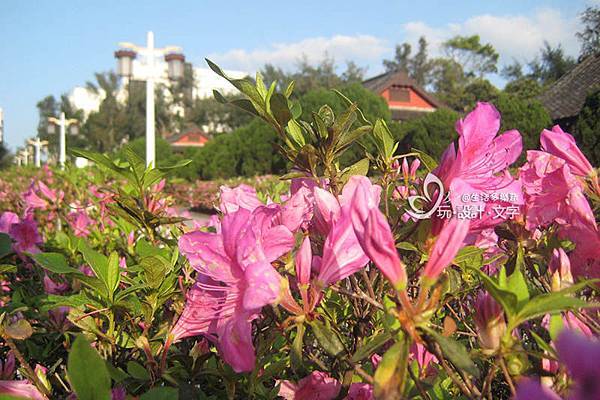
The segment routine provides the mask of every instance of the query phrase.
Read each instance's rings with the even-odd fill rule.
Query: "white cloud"
[[[545,40],[553,46],[560,44],[568,55],[578,55],[579,44],[575,36],[578,26],[577,16],[567,17],[554,8],[544,8],[536,11],[529,15],[498,15],[484,14],[469,17],[462,21],[434,26],[421,21],[414,21],[403,24],[397,37],[382,38],[371,35],[337,35],[330,37],[312,37],[295,42],[270,44],[260,48],[250,49],[236,49],[212,54],[208,57],[213,59],[225,68],[246,71],[251,73],[263,67],[265,63],[270,63],[287,70],[292,70],[303,56],[312,64],[322,60],[326,55],[334,58],[338,66],[343,67],[346,61],[352,60],[360,66],[368,67],[368,76],[381,70],[383,58],[393,58],[393,44],[407,42],[416,44],[420,36],[425,36],[430,44],[430,54],[434,56],[439,55],[444,41],[456,35],[468,35],[479,34],[483,43],[491,43],[501,55],[500,64],[512,63],[513,58],[524,63],[539,54]]]
[[[521,61],[528,61],[538,54],[545,40],[553,46],[560,44],[568,55],[576,55],[580,47],[575,36],[577,29],[577,19],[564,17],[555,9],[540,9],[531,16],[515,15],[506,15],[502,16],[485,14],[471,17],[460,23],[449,24],[439,27],[433,27],[419,21],[411,22],[403,25],[407,41],[416,42],[420,36],[424,35],[431,44],[431,50],[435,54],[440,52],[440,46],[443,41],[455,35],[468,35],[479,34],[483,43],[491,43],[501,55],[501,63],[509,63],[514,59]]]
[[[352,36],[336,35],[332,37],[317,37],[304,39],[298,42],[286,43],[275,43],[267,47],[252,50],[236,49],[221,53],[212,53],[209,57],[225,67],[252,72],[261,68],[268,62],[284,69],[293,69],[298,62],[304,56],[309,63],[316,63],[323,60],[325,56],[331,57],[339,64],[343,64],[347,61],[351,60],[362,66],[380,64],[383,57],[390,53],[391,49],[385,40],[369,35],[358,35]]]

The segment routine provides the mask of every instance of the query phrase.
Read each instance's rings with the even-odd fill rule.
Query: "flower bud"
[[[486,292],[481,292],[477,297],[475,304],[475,312],[474,319],[479,337],[480,344],[484,350],[496,351],[500,346],[500,341],[506,330],[506,324],[503,311],[500,305]]]
[[[552,284],[551,282],[552,291],[559,291],[572,285],[574,282],[573,276],[571,270],[570,260],[564,250],[562,248],[558,249],[554,249],[552,257],[549,265],[549,269],[552,274]]]

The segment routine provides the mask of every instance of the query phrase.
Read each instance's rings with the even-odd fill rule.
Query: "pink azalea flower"
[[[594,174],[594,169],[588,160],[578,147],[573,136],[563,131],[559,125],[555,125],[551,131],[544,129],[540,136],[541,148],[542,150],[562,159],[566,161],[572,172],[577,175],[584,177]]]
[[[235,212],[241,208],[251,211],[264,204],[257,198],[256,190],[252,187],[244,184],[242,184],[233,189],[229,188],[225,186],[221,186],[220,191],[220,204],[219,208],[222,213],[230,213]]]
[[[559,291],[573,285],[574,279],[571,270],[571,264],[567,255],[563,249],[559,248],[560,249],[554,249],[549,266],[549,270],[552,275],[552,291]]]
[[[7,358],[3,361],[0,360],[0,379],[5,381],[10,380],[14,377],[15,369],[15,354],[10,350],[7,354]]]
[[[66,282],[56,282],[50,278],[47,274],[44,274],[43,282],[44,290],[47,294],[56,294],[58,295],[63,294],[69,290],[69,284]]]
[[[334,225],[326,239],[323,248],[323,254],[319,271],[317,278],[317,286],[322,287],[326,287],[347,277],[353,274],[364,267],[367,263],[369,259],[361,247],[354,232],[351,219],[347,214],[343,214],[339,220]]]
[[[176,340],[193,335],[204,334],[213,339],[217,337],[217,346],[223,358],[236,372],[247,371],[254,369],[255,357],[251,334],[251,322],[265,305],[274,303],[279,299],[281,277],[270,263],[293,248],[294,242],[292,234],[285,226],[272,224],[279,209],[261,206],[251,212],[243,208],[225,214],[221,226],[221,233],[214,233],[197,231],[185,234],[179,239],[179,247],[190,263],[199,273],[199,277],[194,287],[189,291],[185,309],[172,332]]]
[[[582,185],[571,172],[565,161],[547,153],[536,151],[527,151],[527,163],[520,170],[520,176],[526,196],[525,212],[526,216],[526,226],[527,230],[533,230],[539,226],[545,226],[555,221],[560,224],[566,224],[576,220],[595,226],[594,215],[583,193]]]
[[[4,211],[0,216],[0,232],[9,234],[11,226],[20,222],[18,215],[14,213],[9,211]]]
[[[49,204],[47,202],[38,196],[35,190],[35,185],[33,181],[28,189],[23,195],[22,193],[22,198],[25,203],[26,208],[25,209],[26,213],[34,209],[40,209],[45,210]]]
[[[428,352],[424,345],[416,342],[411,345],[410,352],[410,357],[415,360],[416,360],[419,367],[420,374],[423,378],[431,374],[435,371],[433,368],[429,368],[431,363],[437,363],[437,359],[432,353]]]
[[[312,220],[313,214],[313,207],[314,199],[311,191],[304,187],[300,187],[281,207],[280,218],[281,224],[287,227],[291,232],[295,232],[302,227],[306,229],[308,224]]]
[[[575,277],[581,277],[600,278],[600,235],[596,227],[589,224],[583,224],[576,222],[576,223],[561,227],[559,231],[559,237],[570,240],[575,243],[576,247],[569,255],[572,274]]]
[[[467,219],[462,219],[452,218],[445,224],[435,242],[429,253],[429,258],[423,272],[422,277],[427,284],[433,283],[443,271],[447,267],[451,264],[454,258],[463,245],[463,243],[469,230],[469,225],[470,221]]]
[[[398,289],[404,288],[407,280],[405,268],[398,255],[391,229],[384,214],[379,209],[379,198],[381,190],[379,186],[373,185],[366,177],[353,177],[349,180],[353,183],[345,197],[351,199],[349,212],[354,232],[363,250],[389,281]]]
[[[25,380],[17,381],[13,380],[9,381],[3,380],[5,381],[0,381],[0,394],[12,396],[17,398],[21,398],[33,400],[48,400],[44,395],[40,393],[36,387]]]
[[[500,345],[500,341],[506,330],[506,324],[502,307],[498,304],[488,292],[480,292],[477,297],[474,306],[475,310],[474,319],[481,347],[486,350],[494,351],[498,349]]]
[[[15,240],[13,247],[16,252],[20,254],[24,252],[35,253],[40,252],[38,246],[42,241],[41,237],[38,231],[38,226],[32,215],[30,214],[17,224],[12,224],[9,231],[9,235]]]
[[[78,237],[87,237],[91,232],[89,228],[93,225],[94,222],[83,209],[78,211],[69,213],[67,217],[68,221],[70,225],[73,230],[74,235]]]
[[[297,384],[290,381],[282,381],[280,387],[279,396],[287,400],[332,400],[337,397],[341,389],[341,384],[335,379],[331,377],[326,372],[314,371],[311,374],[302,379]]]
[[[514,400],[562,400],[559,396],[550,389],[536,381],[532,379],[525,379],[520,382],[517,388],[516,397],[515,395]]]
[[[48,200],[49,201],[55,206],[64,198],[64,192],[60,191],[58,192],[49,188],[44,182],[38,180],[37,184],[40,191]]]
[[[451,204],[456,211],[460,207],[469,206],[482,207],[487,211],[495,205],[491,203],[485,203],[480,199],[476,201],[467,203],[463,199],[463,195],[471,193],[492,195],[501,192],[511,192],[517,195],[516,205],[523,202],[519,185],[510,175],[507,171],[508,166],[517,160],[522,151],[522,141],[520,133],[515,129],[496,136],[500,126],[500,115],[492,104],[479,102],[471,113],[457,122],[456,129],[459,135],[458,150],[455,150],[454,144],[450,144],[443,154],[441,162],[433,173],[441,179],[445,188],[449,189]],[[472,219],[473,229],[478,230],[491,227],[503,221],[497,218],[487,218],[483,220]]]
[[[572,330],[564,329],[559,335],[555,345],[558,355],[560,361],[565,364],[569,373],[574,380],[574,384],[569,398],[575,400],[600,399],[600,363],[597,362],[600,358],[600,342],[595,338],[589,338],[581,335]]]
[[[374,400],[373,387],[372,385],[365,383],[352,383],[349,388],[348,394],[345,398],[345,400]]]

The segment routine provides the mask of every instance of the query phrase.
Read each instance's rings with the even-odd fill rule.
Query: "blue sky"
[[[174,45],[183,46],[187,59],[199,65],[207,55],[229,69],[240,69],[251,72],[270,61],[289,70],[303,53],[312,61],[321,59],[326,52],[341,65],[349,59],[368,69],[367,76],[381,71],[381,59],[392,57],[394,44],[406,41],[415,42],[420,35],[425,34],[432,44],[432,53],[436,52],[439,43],[452,35],[480,33],[483,40],[493,43],[502,55],[502,62],[531,59],[545,39],[552,44],[561,43],[569,54],[576,55],[579,47],[574,34],[577,30],[577,14],[597,0],[550,1],[532,0],[510,1],[382,1],[378,0],[362,1],[201,1],[181,0],[173,2],[155,0],[137,1],[101,1],[96,2],[3,0],[0,5],[0,107],[4,109],[6,141],[13,149],[35,133],[38,120],[35,104],[48,94],[61,95],[93,78],[93,73],[114,68],[113,53],[119,41],[129,41],[143,45],[147,29],[155,31],[157,46]]]

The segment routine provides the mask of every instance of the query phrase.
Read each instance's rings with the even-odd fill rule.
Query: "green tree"
[[[584,57],[591,55],[600,53],[600,8],[590,6],[581,14],[580,19],[584,29],[576,34],[582,45],[581,50],[581,56]]]
[[[540,84],[545,85],[551,84],[559,79],[576,65],[576,60],[572,57],[565,55],[564,51],[561,45],[553,47],[546,41],[540,52],[540,55],[530,62],[529,65],[530,72],[528,76],[540,82]]]
[[[425,37],[421,36],[419,39],[417,52],[412,57],[412,46],[406,42],[400,45],[396,45],[394,60],[384,60],[383,63],[387,71],[401,70],[407,72],[419,85],[424,86],[430,83],[431,79],[431,74],[433,67],[432,61],[428,57],[428,43]]]
[[[13,160],[12,154],[10,152],[6,147],[4,143],[0,143],[0,169],[4,169],[12,164]]]
[[[456,36],[443,43],[444,50],[449,58],[453,60],[461,66],[464,72],[467,77],[477,77],[482,78],[485,74],[497,72],[497,64],[499,55],[491,44],[482,44],[479,35],[474,35],[470,36]]]
[[[413,148],[423,151],[435,158],[439,158],[448,145],[457,137],[455,126],[456,121],[459,117],[459,114],[449,109],[442,108],[417,119],[407,121],[400,124],[398,129],[393,132],[396,140],[400,140],[398,152],[408,152]]]
[[[298,97],[312,90],[323,88],[329,89],[338,87],[346,83],[359,82],[363,81],[365,69],[361,68],[351,61],[347,62],[345,71],[338,75],[336,64],[333,58],[327,56],[316,65],[310,64],[305,56],[297,64],[295,70],[289,73],[285,72],[281,68],[268,64],[260,71],[264,81],[268,86],[273,82],[277,82],[278,90],[284,90],[291,81],[295,82],[294,92]]]
[[[114,73],[109,72],[105,73],[95,73],[96,82],[87,82],[87,89],[92,93],[103,98],[97,111],[92,111],[89,115],[83,127],[83,132],[88,142],[88,146],[101,152],[106,152],[115,150],[118,145],[129,138],[125,129],[127,117],[122,106],[117,99],[119,88],[119,83],[118,76]]]
[[[547,111],[539,101],[534,99],[526,99],[505,93],[500,93],[494,103],[501,115],[501,132],[508,130],[515,129],[521,133],[523,140],[523,150],[539,149],[539,137],[542,130],[551,126],[552,121]]]
[[[525,99],[532,99],[538,97],[543,91],[542,87],[537,80],[531,78],[525,77],[521,77],[521,78],[511,81],[506,84],[504,88],[504,92],[511,95]]]
[[[592,165],[600,165],[600,159],[600,89],[596,87],[588,96],[580,113],[577,120],[575,137],[583,152],[589,159]]]

